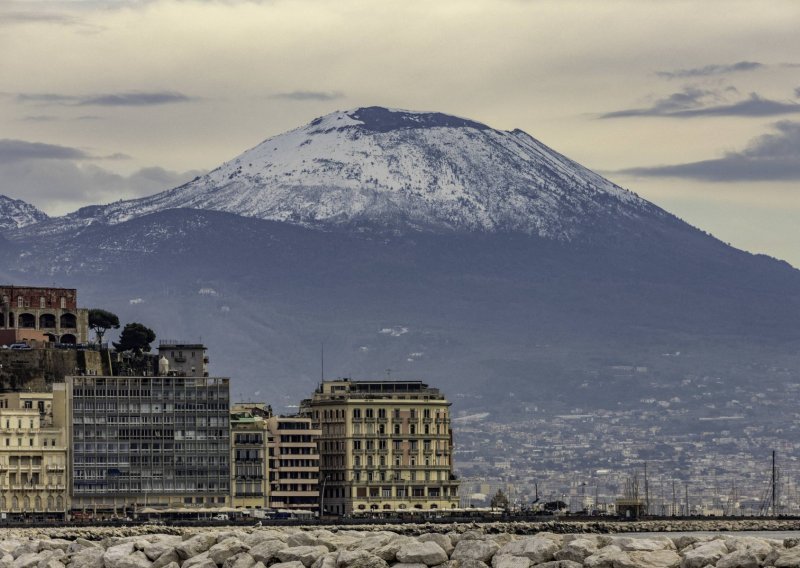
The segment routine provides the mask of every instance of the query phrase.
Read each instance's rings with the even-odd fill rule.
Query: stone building
[[[450,404],[439,390],[418,381],[354,381],[343,379],[322,382],[311,398],[302,402],[301,412],[312,419],[313,427],[321,430],[319,441],[323,508],[327,514],[347,514],[359,511],[400,511],[414,509],[430,510],[459,507],[458,483],[453,473],[452,463],[453,444],[449,412]]]
[[[47,343],[74,344],[83,344],[88,342],[88,310],[77,307],[77,290],[63,288],[0,286],[0,346],[23,342],[35,345]]]
[[[65,520],[69,505],[66,477],[67,452],[65,430],[53,422],[51,393],[0,394],[0,511],[13,520]]]
[[[268,507],[268,441],[269,437],[267,418],[272,414],[263,403],[238,403],[231,408],[231,490],[232,506],[238,508],[263,509]]]
[[[229,505],[231,474],[230,465],[229,378],[155,376],[77,376],[67,378],[65,383],[54,384],[54,416],[63,411],[71,453],[68,466],[71,506],[74,513],[96,516],[134,514],[143,508],[195,508],[214,509]]]

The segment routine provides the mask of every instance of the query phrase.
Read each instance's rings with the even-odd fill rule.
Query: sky
[[[0,194],[28,201],[54,216],[85,206],[153,194],[192,179],[264,140],[332,111],[373,105],[456,114],[505,130],[519,128],[562,153],[736,247],[781,258],[800,268],[800,4],[797,0],[628,0],[399,0],[219,0],[83,1],[0,0]]]

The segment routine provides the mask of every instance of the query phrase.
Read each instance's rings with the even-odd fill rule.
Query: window
[[[365,417],[369,419],[374,417],[374,410],[371,408],[367,408],[365,412]]]
[[[353,419],[360,419],[361,417],[361,409],[357,408],[356,408],[354,409],[353,410]]]
[[[378,410],[378,418],[381,419],[386,419],[386,409],[382,408],[381,408],[379,409]]]
[[[24,299],[21,295],[17,298],[17,302],[18,308],[23,308],[24,306]]]
[[[40,297],[40,308],[45,308],[46,306],[46,300],[44,296]]]
[[[62,309],[66,309],[66,299],[65,297],[61,297],[60,300],[60,308]]]

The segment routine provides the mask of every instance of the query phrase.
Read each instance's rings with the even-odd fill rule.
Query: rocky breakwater
[[[560,534],[544,532],[533,535],[493,534],[478,529],[461,532],[427,533],[411,536],[391,531],[370,531],[284,528],[280,529],[242,529],[210,530],[196,534],[140,534],[133,536],[108,536],[97,541],[79,537],[72,540],[38,536],[25,536],[22,531],[7,530],[0,538],[0,568],[487,568],[781,568],[800,567],[800,539],[780,540],[728,535],[703,536],[699,535],[661,536],[650,538],[588,534]]]

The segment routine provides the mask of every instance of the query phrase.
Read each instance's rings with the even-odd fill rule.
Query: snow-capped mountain
[[[367,225],[377,227],[443,231],[519,232],[559,240],[570,240],[582,231],[592,218],[665,216],[665,212],[560,154],[520,130],[500,131],[476,122],[439,113],[415,112],[369,107],[325,115],[300,128],[272,137],[201,177],[179,187],[145,198],[86,208],[49,224],[51,232],[97,222],[113,224],[167,209],[188,208],[218,211],[312,227]]]
[[[47,215],[34,206],[24,201],[10,198],[4,195],[0,195],[0,233],[9,229],[15,229],[27,226],[48,219]]]

